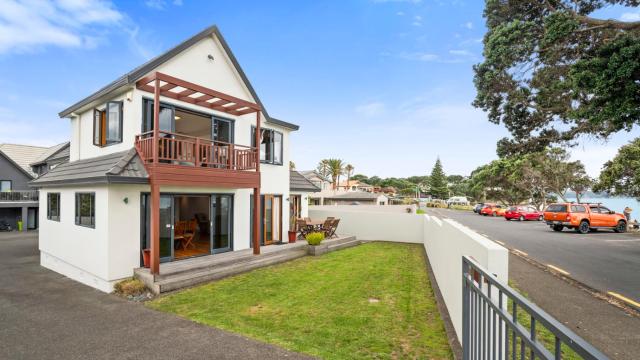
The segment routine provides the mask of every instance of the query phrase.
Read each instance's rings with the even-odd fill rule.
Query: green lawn
[[[389,243],[370,243],[316,257],[306,257],[283,264],[261,269],[159,298],[147,304],[151,308],[175,314],[208,325],[238,333],[292,350],[330,359],[372,358],[381,359],[415,358],[424,359],[451,359],[452,355],[425,268],[424,253],[420,245]]]

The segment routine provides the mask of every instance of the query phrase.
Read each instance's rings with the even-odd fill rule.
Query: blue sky
[[[333,1],[213,1],[173,0],[20,2],[0,1],[0,142],[53,145],[69,138],[69,121],[57,117],[58,112],[138,65],[212,24],[218,25],[271,115],[301,125],[301,130],[292,135],[292,158],[300,169],[313,168],[321,158],[338,157],[355,166],[355,172],[383,176],[406,176],[428,174],[439,155],[447,173],[467,174],[476,167],[495,158],[495,141],[508,134],[503,128],[489,123],[484,114],[470,105],[474,97],[472,65],[481,60],[484,27],[482,1],[383,0]],[[590,174],[596,176],[603,162],[614,156],[618,147],[640,134],[635,128],[632,133],[617,134],[607,143],[586,139],[573,152],[575,158],[584,161]],[[638,9],[612,8],[601,11],[601,16],[640,20]]]

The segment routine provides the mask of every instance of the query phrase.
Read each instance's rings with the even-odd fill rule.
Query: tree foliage
[[[595,191],[603,191],[615,196],[631,196],[640,200],[640,138],[636,138],[628,144],[620,148],[616,156],[611,160],[605,163],[602,171],[597,182],[592,189]]]
[[[504,125],[513,137],[499,140],[497,153],[501,156],[543,151],[553,143],[572,144],[580,135],[587,134],[603,138],[617,131],[629,130],[640,121],[640,21],[630,22],[598,19],[591,16],[595,11],[610,5],[639,6],[640,0],[552,0],[536,1],[514,0],[486,0],[485,15],[488,31],[484,38],[484,61],[474,67],[477,95],[473,105],[486,111],[490,122]]]
[[[530,201],[539,207],[544,206],[553,193],[564,200],[568,201],[566,194],[568,190],[576,191],[577,196],[585,192],[592,182],[587,175],[583,164],[579,161],[569,161],[569,155],[566,150],[557,148],[549,148],[542,152],[533,153],[519,156],[504,157],[482,166],[473,171],[469,183],[469,195],[478,200],[496,200],[506,204],[518,204],[526,201]]]
[[[439,199],[443,199],[447,198],[449,193],[447,185],[447,178],[442,167],[440,159],[438,158],[432,170],[431,174],[429,178],[429,193],[434,197]]]

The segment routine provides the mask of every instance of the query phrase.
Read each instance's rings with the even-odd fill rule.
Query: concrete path
[[[31,232],[26,234],[0,233],[0,359],[284,359],[308,359],[309,357],[213,328],[201,325],[169,314],[161,313],[89,288],[39,266],[39,255],[37,249],[37,234]]]
[[[629,360],[637,360],[640,353],[640,318],[626,313],[620,309],[599,299],[543,270],[510,253],[509,270],[509,278],[519,290],[525,292],[532,301],[612,359]]]

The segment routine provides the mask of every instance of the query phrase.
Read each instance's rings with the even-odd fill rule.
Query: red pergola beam
[[[138,89],[152,93],[155,93],[155,87],[156,79],[166,83],[159,87],[159,94],[163,96],[205,107],[238,116],[261,111],[260,105],[211,89],[165,74],[158,72],[154,73],[137,81],[136,86]],[[177,86],[185,89],[178,92],[169,91]],[[200,93],[204,95],[196,97],[189,97],[195,93]],[[207,101],[214,98],[219,99],[212,102]]]

